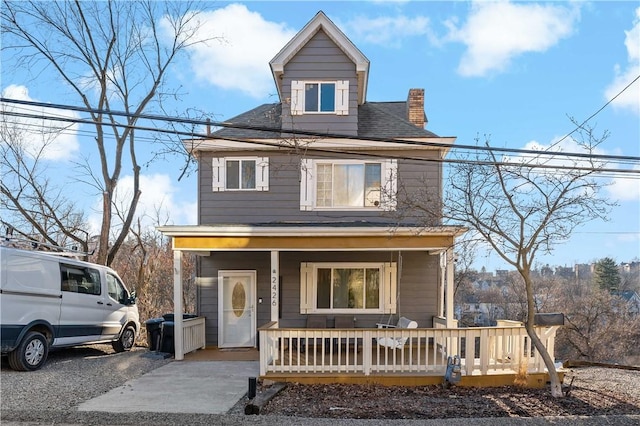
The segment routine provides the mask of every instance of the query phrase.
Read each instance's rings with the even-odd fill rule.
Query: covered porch
[[[191,252],[206,257],[218,252],[250,252],[268,256],[269,276],[265,267],[256,274],[268,291],[267,308],[261,316],[248,299],[245,311],[255,324],[255,346],[260,350],[260,376],[277,380],[316,381],[386,381],[408,383],[428,383],[431,379],[441,382],[446,370],[448,357],[459,356],[463,377],[491,376],[514,375],[525,370],[529,375],[545,372],[543,360],[532,347],[523,324],[502,321],[497,327],[473,328],[458,328],[454,315],[454,238],[465,231],[457,227],[438,227],[427,229],[372,227],[345,228],[292,226],[284,227],[255,227],[243,226],[223,227],[191,226],[186,227],[160,227],[163,233],[173,238],[174,260],[175,360],[183,360],[185,352],[181,297],[182,293],[181,257],[183,252]],[[314,328],[291,326],[292,321],[282,317],[281,258],[288,253],[310,253],[347,252],[364,253],[375,252],[419,252],[428,257],[435,256],[438,281],[433,287],[431,298],[437,299],[437,310],[428,322],[423,318],[416,329],[374,329],[371,321],[361,321],[366,315],[358,314],[358,328]],[[552,353],[557,327],[538,327],[537,332]],[[383,301],[386,315],[398,317],[404,313],[392,303],[392,310],[387,311],[387,301]],[[377,343],[386,340],[402,340],[402,345],[391,348]],[[303,318],[316,312],[308,311],[301,305],[296,317]],[[301,290],[300,300],[310,297]],[[398,282],[398,293],[402,292],[402,286],[407,284]]]

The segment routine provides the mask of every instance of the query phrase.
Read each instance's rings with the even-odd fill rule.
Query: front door
[[[255,312],[256,306],[255,302],[256,288],[256,271],[218,271],[218,322],[219,326],[218,335],[218,346],[222,348],[229,347],[256,347],[256,317]]]

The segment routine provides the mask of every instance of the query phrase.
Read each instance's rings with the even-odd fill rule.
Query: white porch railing
[[[183,353],[185,354],[205,347],[206,344],[205,339],[205,317],[198,317],[194,318],[183,319]]]
[[[481,375],[518,372],[524,366],[529,373],[545,371],[544,361],[534,349],[524,327],[520,323],[494,327],[448,329],[444,328],[416,329],[326,329],[278,328],[278,322],[273,322],[260,329],[260,374],[264,376],[269,373],[285,374],[326,373],[344,373],[356,375],[411,373],[417,375],[444,375],[448,356],[460,355],[463,375]],[[537,333],[552,355],[557,326],[549,327],[536,327]],[[378,344],[378,338],[396,339],[407,338],[405,346],[395,349]]]

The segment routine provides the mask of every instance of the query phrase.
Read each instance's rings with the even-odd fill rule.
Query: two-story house
[[[439,136],[425,129],[424,89],[409,89],[405,101],[371,102],[367,100],[370,64],[368,59],[323,12],[319,12],[269,63],[279,98],[275,103],[261,105],[225,122],[224,126],[206,138],[184,142],[198,163],[198,225],[160,227],[162,233],[172,237],[176,260],[176,312],[181,312],[179,259],[182,252],[197,253],[198,314],[206,319],[206,344],[223,348],[260,347],[262,374],[291,371],[326,372],[327,365],[339,365],[338,370],[366,374],[389,370],[388,355],[384,366],[371,369],[371,355],[376,340],[370,336],[378,323],[396,324],[401,316],[416,322],[419,329],[455,328],[453,305],[453,251],[455,239],[465,231],[462,227],[443,225],[437,214],[441,200],[443,160],[456,138]],[[433,204],[433,212],[419,217],[405,207],[404,196],[417,193],[426,194]],[[433,347],[428,363],[435,363],[436,351],[455,347],[454,343],[435,345],[439,337],[415,335],[408,345],[422,343],[423,352]],[[321,360],[309,346],[295,343],[311,338],[326,347]],[[345,335],[357,347],[346,354],[334,349],[331,342],[343,342]],[[180,326],[176,317],[176,359],[182,357]],[[353,330],[331,331],[345,316]],[[400,338],[400,334],[384,334],[389,338]]]

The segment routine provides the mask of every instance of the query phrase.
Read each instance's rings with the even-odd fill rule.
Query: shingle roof
[[[413,138],[438,137],[435,133],[425,130],[414,125],[406,119],[406,102],[401,101],[397,102],[366,102],[358,107],[358,138]],[[211,136],[222,138],[255,139],[280,139],[282,103],[272,103],[264,104],[230,119],[225,122],[233,125],[250,126],[261,128],[267,128],[277,130],[274,132],[256,129],[243,129],[226,127],[214,132]]]

